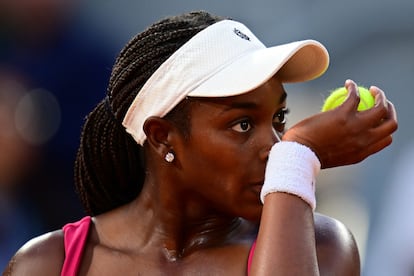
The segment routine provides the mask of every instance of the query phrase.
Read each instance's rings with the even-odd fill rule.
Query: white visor
[[[151,116],[163,117],[183,100],[186,96],[195,97],[223,97],[239,95],[250,91],[260,86],[277,73],[278,79],[282,82],[300,82],[315,79],[325,72],[329,63],[329,56],[325,47],[320,43],[314,40],[303,40],[267,48],[247,27],[240,23],[232,20],[224,20],[210,26],[199,32],[168,58],[154,73],[147,81],[137,95],[127,112],[123,121],[123,125],[127,132],[131,134],[138,144],[143,145],[146,138],[143,128],[145,120]]]

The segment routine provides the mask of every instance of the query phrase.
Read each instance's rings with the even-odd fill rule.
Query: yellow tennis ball
[[[347,88],[343,87],[339,87],[341,88],[334,89],[331,93],[326,99],[323,105],[322,109],[323,113],[325,111],[331,110],[337,107],[342,104],[345,100],[348,94]],[[367,88],[360,86],[358,86],[360,97],[360,102],[359,102],[357,110],[361,111],[369,109],[373,107],[375,103],[375,100]]]

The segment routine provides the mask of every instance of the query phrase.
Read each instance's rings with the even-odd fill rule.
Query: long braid
[[[87,117],[81,135],[80,145],[75,164],[75,182],[77,191],[86,212],[91,215],[97,215],[129,202],[135,198],[141,191],[145,175],[145,169],[142,163],[141,148],[125,130],[121,123],[129,107],[139,91],[146,81],[165,60],[187,41],[197,33],[212,24],[223,19],[204,12],[192,12],[183,15],[167,18],[153,25],[130,40],[120,53],[114,65],[108,87],[108,97],[100,102]]]

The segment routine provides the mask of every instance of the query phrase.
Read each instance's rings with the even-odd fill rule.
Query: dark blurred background
[[[319,40],[328,48],[331,56],[331,64],[326,74],[314,81],[286,86],[289,95],[290,125],[318,111],[330,90],[342,85],[348,77],[365,86],[376,85],[382,88],[397,108],[400,128],[394,136],[394,142],[392,146],[356,165],[323,171],[318,180],[318,211],[339,219],[353,231],[360,249],[365,275],[409,275],[414,272],[414,232],[414,223],[410,212],[414,211],[413,186],[414,176],[410,176],[413,138],[411,123],[413,95],[410,85],[414,75],[414,1],[405,0],[326,1],[285,0],[229,1],[173,0],[169,1],[151,0],[92,0],[88,1],[70,0],[0,0],[0,267],[28,239],[41,233],[60,228],[68,221],[76,220],[84,215],[73,187],[73,164],[84,117],[105,94],[112,65],[119,51],[130,38],[161,17],[201,9],[242,21],[268,46],[308,38]]]

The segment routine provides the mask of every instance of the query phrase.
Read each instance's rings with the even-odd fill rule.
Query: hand
[[[358,112],[357,108],[359,101],[359,95],[357,91],[357,85],[351,80],[346,80],[345,85],[349,93],[348,97],[344,103],[335,109],[328,111],[319,113],[300,122],[287,130],[282,139],[286,141],[295,141],[311,148],[319,158],[322,168],[326,168],[354,164],[383,149],[392,143],[392,133],[396,131],[398,126],[396,112],[392,103],[386,99],[384,92],[377,87],[371,86],[370,91],[375,98],[375,106],[369,110]]]

